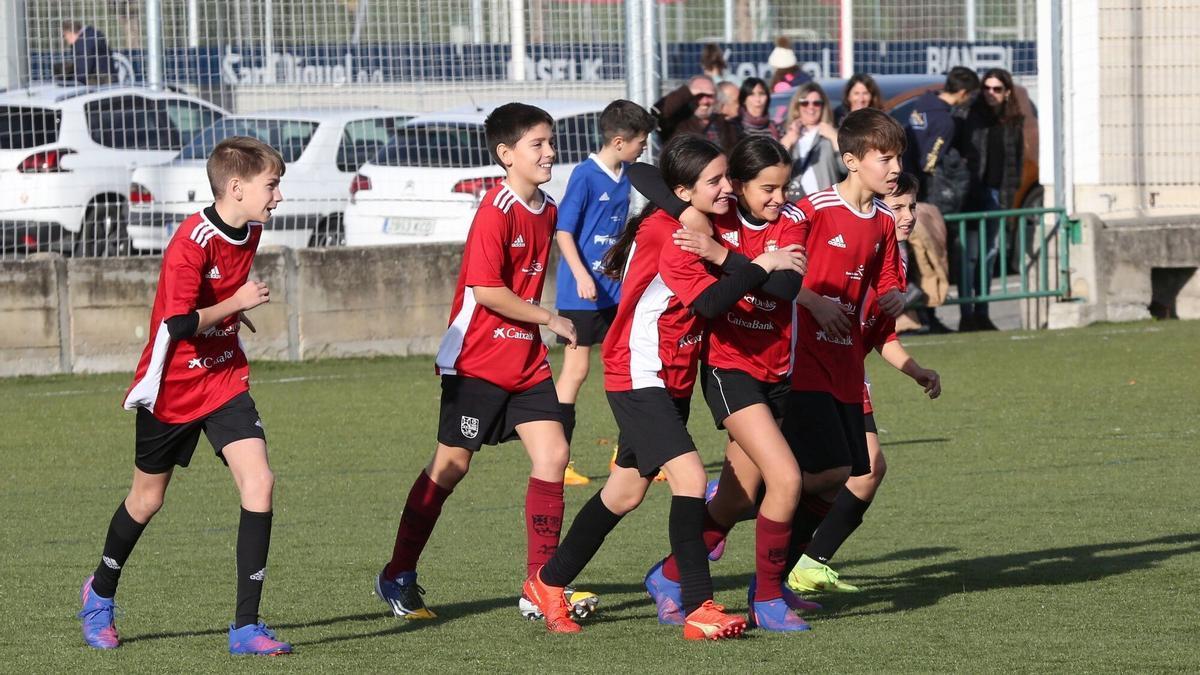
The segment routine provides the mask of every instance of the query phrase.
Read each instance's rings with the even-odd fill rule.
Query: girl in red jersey
[[[802,258],[791,246],[760,254],[751,262],[731,257],[720,270],[712,270],[700,257],[672,244],[672,234],[681,227],[677,219],[651,205],[631,221],[606,258],[606,273],[623,275],[623,290],[617,314],[603,348],[606,392],[620,430],[618,458],[604,487],[581,509],[554,557],[526,581],[525,593],[544,609],[547,627],[553,632],[578,632],[563,599],[563,588],[575,579],[622,517],[640,504],[652,480],[661,467],[665,472],[673,494],[669,522],[670,546],[679,563],[681,581],[680,604],[663,623],[683,623],[685,639],[717,639],[738,636],[745,627],[745,619],[727,614],[714,602],[706,550],[703,542],[705,471],[686,426],[703,333],[704,319],[723,315],[748,291],[761,285],[775,269],[800,269]],[[730,209],[726,159],[717,145],[698,137],[683,135],[666,144],[661,159],[661,175],[677,197],[705,214],[723,214]]]
[[[870,473],[850,477],[835,499],[829,512],[814,534],[812,540],[789,576],[789,585],[796,590],[812,591],[831,590],[847,591],[856,588],[839,580],[837,574],[828,568],[828,563],[838,549],[861,523],[886,473],[886,461],[879,442],[870,396],[869,381],[863,384],[864,423],[870,463]],[[861,314],[863,358],[877,350],[885,361],[914,380],[932,400],[941,394],[940,376],[935,370],[923,368],[906,351],[895,334],[895,320],[880,310],[874,290],[869,288]],[[918,183],[914,175],[905,173],[898,178],[896,188],[884,202],[896,217],[896,241],[906,241],[915,223],[915,208]]]
[[[797,273],[787,272],[750,291],[723,315],[709,322],[700,372],[705,396],[718,428],[728,429],[730,438],[719,491],[708,507],[704,533],[706,547],[716,547],[758,494],[760,484],[766,484],[756,523],[756,572],[749,585],[750,624],[778,632],[804,631],[809,626],[791,610],[812,608],[783,587],[792,520],[800,497],[801,477],[799,463],[778,427],[788,393],[792,356],[793,301],[803,280]],[[736,208],[712,217],[716,238],[696,232],[703,224],[677,236],[676,244],[711,261],[724,261],[726,256],[753,256],[772,249],[797,243],[803,214],[783,197],[791,161],[785,148],[775,140],[763,136],[745,138],[730,153],[730,176],[737,201]],[[679,570],[673,554],[650,570],[646,586],[662,611],[678,604]],[[687,208],[658,185],[646,185],[635,176],[635,185],[669,209]],[[689,223],[700,214],[692,209],[682,216]],[[747,489],[739,484],[744,476],[754,476]]]

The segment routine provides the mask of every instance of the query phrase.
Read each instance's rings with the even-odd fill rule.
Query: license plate
[[[435,226],[435,219],[427,218],[395,217],[397,218],[386,218],[384,222],[383,229],[384,233],[415,236],[428,236],[432,234]]]

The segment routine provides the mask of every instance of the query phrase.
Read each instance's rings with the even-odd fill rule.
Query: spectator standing
[[[658,118],[660,132],[664,145],[674,136],[681,133],[696,134],[713,142],[727,150],[735,144],[737,139],[736,129],[716,110],[716,88],[712,79],[706,75],[698,75],[689,79],[686,84],[669,93],[655,104],[654,110]]]
[[[840,126],[842,120],[849,112],[868,107],[882,110],[884,106],[881,91],[874,78],[867,74],[857,73],[850,77],[844,89],[842,101],[835,109],[833,114],[834,126]]]
[[[768,135],[777,141],[783,136],[778,124],[770,119],[769,108],[770,96],[767,83],[760,78],[750,77],[743,81],[737,97],[739,108],[737,125],[740,136],[753,135]]]
[[[995,68],[983,74],[981,95],[976,98],[969,111],[966,124],[969,143],[968,162],[971,168],[971,190],[967,200],[967,208],[972,211],[988,211],[1014,208],[1016,195],[1021,179],[1024,146],[1023,123],[1024,119],[1014,92],[1014,85],[1011,74],[1006,70]],[[978,295],[986,294],[995,270],[998,231],[1003,222],[999,219],[985,220],[982,234],[985,238],[986,255],[984,261],[987,284],[982,283],[979,267],[979,243],[980,229],[969,229],[964,273]],[[990,320],[987,303],[963,304],[960,330],[997,330]]]
[[[725,82],[733,82],[736,87],[736,83],[728,71],[728,66],[722,47],[715,43],[708,43],[703,46],[700,59],[702,74],[707,75],[717,84]]]
[[[776,39],[776,46],[768,56],[768,65],[774,70],[769,88],[771,92],[785,91],[812,79],[799,69],[798,61],[794,52],[791,47],[791,42],[787,38],[781,37]]]
[[[918,199],[937,208],[943,216],[961,212],[970,187],[971,177],[966,155],[971,154],[970,144],[964,141],[965,106],[979,88],[979,76],[969,68],[958,66],[949,70],[943,90],[926,92],[919,97],[906,123],[907,147],[904,163],[919,179],[921,186]],[[922,321],[933,332],[945,331],[932,309],[926,308],[920,311]],[[957,228],[948,228],[948,247],[953,251]],[[973,310],[962,306],[962,317],[972,316]],[[969,294],[969,290],[959,287],[959,297]],[[971,265],[970,259],[958,261],[963,265]],[[960,325],[971,326],[971,320],[964,323],[960,319]]]
[[[116,80],[111,50],[103,33],[94,27],[75,20],[66,20],[61,23],[63,39],[71,47],[72,55],[70,72],[65,74],[78,83],[91,86],[109,84]]]
[[[719,82],[716,87],[717,94],[716,99],[716,105],[717,109],[727,122],[736,123],[740,112],[739,95],[740,91],[737,85],[730,82],[727,81],[723,82]]]
[[[793,166],[787,190],[787,198],[794,201],[827,188],[840,180],[846,173],[838,152],[837,132],[833,125],[828,99],[822,88],[814,82],[806,82],[798,87],[789,104],[786,122],[786,131],[780,141],[793,157]]]
[[[926,92],[919,97],[906,123],[907,144],[905,166],[910,168],[922,184],[919,200],[931,203],[946,215],[959,212],[970,186],[969,173],[963,153],[960,132],[964,115],[961,109],[979,88],[979,79],[975,72],[959,65],[949,70],[943,90]]]

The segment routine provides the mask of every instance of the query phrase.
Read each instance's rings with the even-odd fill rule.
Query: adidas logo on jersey
[[[215,264],[213,267],[206,272],[204,276],[208,279],[220,279],[222,278],[218,268]]]
[[[842,235],[839,232],[834,238],[830,239],[827,243],[832,246],[840,248],[846,248],[847,246]]]
[[[736,231],[731,231],[722,234],[722,238],[733,246],[736,247],[740,247],[739,238],[739,233]]]
[[[518,234],[517,238],[512,242],[511,247],[514,248],[521,248],[526,247],[526,243],[522,235]]]
[[[266,568],[264,567],[254,574],[250,575],[249,579],[255,581],[264,581],[265,577]]]
[[[599,197],[598,202],[603,202],[610,201],[610,198],[607,192],[605,192]]]

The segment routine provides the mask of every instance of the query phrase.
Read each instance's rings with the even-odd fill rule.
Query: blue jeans
[[[972,290],[971,296],[987,295],[990,291],[990,283],[995,274],[995,265],[998,254],[997,241],[999,229],[1002,225],[1002,219],[987,219],[980,227],[970,228],[966,234],[966,250],[961,262],[962,274],[967,280],[966,286]],[[978,196],[977,206],[981,210],[990,211],[1002,209],[999,200],[999,190],[985,187]],[[960,306],[962,318],[988,319],[988,303],[965,303]],[[986,269],[986,283],[981,283],[980,274],[980,240],[981,230],[984,237],[985,253],[983,264]],[[960,287],[960,297],[965,295]]]

